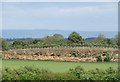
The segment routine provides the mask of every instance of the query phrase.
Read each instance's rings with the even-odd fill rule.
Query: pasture
[[[58,61],[48,61],[34,60],[16,60],[11,59],[7,60],[2,60],[2,66],[3,70],[5,68],[17,69],[21,67],[28,66],[32,66],[42,69],[46,69],[50,70],[54,72],[65,72],[69,70],[71,68],[75,68],[76,66],[80,66],[84,68],[86,70],[92,70],[92,69],[94,70],[96,68],[102,69],[104,70],[110,67],[112,67],[116,69],[118,68],[118,62],[100,62],[102,63],[94,62],[72,62]]]

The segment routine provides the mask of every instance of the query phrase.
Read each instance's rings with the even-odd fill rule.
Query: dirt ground
[[[105,57],[107,53],[109,53],[112,59],[112,61],[118,61],[118,57],[119,51],[118,49],[110,48],[100,48],[96,47],[98,48],[84,47],[76,47],[72,48],[72,47],[70,48],[42,48],[26,49],[17,49],[6,51],[2,51],[3,56],[1,56],[5,59],[22,59],[37,60],[55,60],[70,61],[88,61],[93,62],[91,61],[96,61],[96,59],[98,55],[102,55],[103,59]]]

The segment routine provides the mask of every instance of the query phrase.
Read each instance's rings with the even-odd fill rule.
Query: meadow
[[[80,66],[84,68],[86,71],[89,70],[93,70],[97,68],[104,70],[109,69],[107,68],[111,67],[115,69],[118,69],[118,62],[72,62],[58,61],[49,61],[35,60],[15,60],[11,59],[7,60],[3,59],[5,60],[2,60],[2,66],[3,70],[4,68],[19,69],[21,67],[27,66],[31,66],[36,67],[41,69],[45,69],[55,72],[65,72],[72,68],[75,68],[76,66]]]

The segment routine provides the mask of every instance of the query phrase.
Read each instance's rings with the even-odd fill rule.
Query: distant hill
[[[6,41],[11,43],[12,42],[16,41],[17,40],[24,41],[28,41],[34,39],[32,38],[16,38],[14,39],[6,39]]]
[[[14,30],[2,30],[2,37],[4,38],[8,38],[8,39],[12,38],[10,39],[19,38],[42,38],[42,37],[54,35],[55,33],[60,34],[61,34],[65,37],[63,38],[67,38],[71,32],[74,32],[72,31],[57,30],[47,30],[37,29],[31,30],[27,29],[29,30],[23,30],[25,29],[21,30],[17,29],[18,30],[12,29]],[[97,35],[101,33],[104,34],[107,38],[114,37],[117,33],[117,31],[74,31],[77,32],[84,38],[96,37],[99,36]]]
[[[12,42],[17,40],[24,41],[28,41],[36,38],[16,38],[14,39],[6,39],[7,41],[11,43]],[[91,37],[89,38],[85,38],[85,41],[89,42],[90,41],[95,39],[97,37]],[[67,41],[67,38],[63,39],[66,41]]]

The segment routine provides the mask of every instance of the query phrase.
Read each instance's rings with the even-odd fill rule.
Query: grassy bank
[[[35,61],[31,60],[2,60],[2,66],[4,70],[4,68],[19,69],[21,67],[28,66],[32,66],[42,69],[46,69],[50,70],[54,72],[65,72],[67,71],[71,68],[75,68],[76,66],[80,66],[84,68],[86,70],[93,70],[97,68],[104,70],[109,68],[110,67],[115,68],[113,69],[117,69],[118,67],[118,63],[116,62],[105,62],[101,63],[95,62],[69,62],[55,61],[43,61],[35,60],[37,61],[33,60]]]

